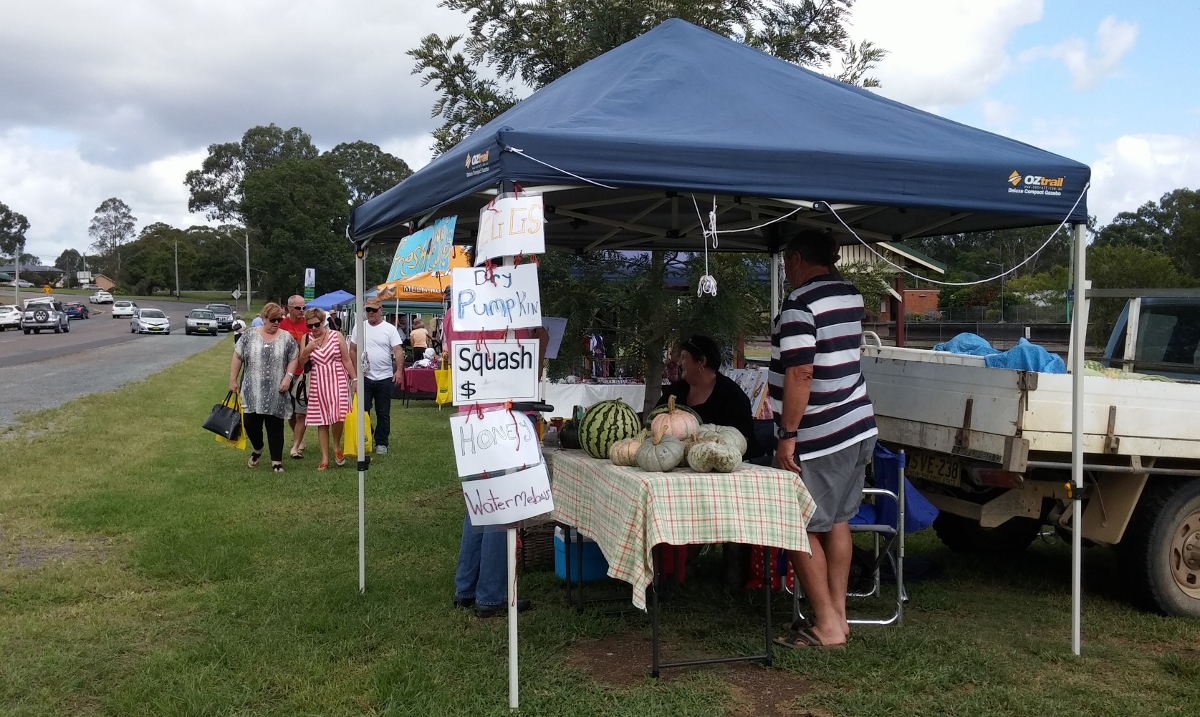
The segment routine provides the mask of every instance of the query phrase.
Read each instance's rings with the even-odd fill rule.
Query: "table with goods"
[[[675,406],[674,399],[650,412],[643,427],[633,409],[620,400],[600,402],[557,432],[561,448],[545,452],[556,508],[551,518],[563,527],[568,561],[571,555],[573,526],[581,537],[576,560],[582,560],[582,535],[594,541],[608,562],[608,576],[631,584],[633,605],[652,614],[652,674],[657,677],[661,668],[740,660],[771,661],[770,580],[766,582],[766,640],[763,654],[668,663],[660,662],[658,587],[662,563],[660,547],[700,544],[739,543],[792,550],[809,551],[806,527],[815,505],[797,473],[742,462],[746,439],[732,427],[700,423],[698,416],[688,408]],[[566,570],[568,597],[572,581],[569,561]],[[583,599],[580,579],[578,608],[582,609]]]

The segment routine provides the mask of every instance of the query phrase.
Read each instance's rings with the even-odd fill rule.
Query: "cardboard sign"
[[[386,281],[394,281],[430,271],[448,271],[452,250],[453,238],[457,216],[439,219],[429,226],[405,238],[397,248]]]
[[[479,227],[476,246],[475,265],[481,265],[489,258],[523,255],[545,253],[545,240],[542,196],[524,193],[520,195],[501,195],[480,210]]]
[[[508,525],[553,511],[554,503],[545,464],[540,463],[527,469],[497,477],[463,482],[462,488],[470,521],[473,526]]]
[[[536,264],[523,264],[518,266],[495,267],[490,280],[486,268],[457,268],[452,270],[451,310],[455,330],[467,332],[538,327],[542,325],[540,291]]]
[[[453,405],[507,401],[532,401],[538,399],[539,342],[535,339],[520,339],[509,341],[456,341],[451,343]]]
[[[485,411],[481,417],[473,412],[450,416],[450,424],[458,474],[462,477],[535,465],[542,462],[540,447],[534,426],[526,414],[507,410]]]

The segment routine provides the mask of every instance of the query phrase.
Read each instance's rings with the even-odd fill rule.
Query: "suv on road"
[[[218,323],[219,330],[224,331],[231,331],[234,320],[234,311],[230,305],[222,303],[210,303],[205,307],[215,315]]]
[[[4,331],[8,328],[20,328],[21,318],[21,312],[17,306],[0,304],[0,331]]]
[[[89,302],[93,304],[104,304],[106,303],[110,304],[114,301],[113,296],[109,292],[102,290],[97,290],[94,294],[89,297]]]
[[[21,325],[25,334],[39,333],[43,330],[51,330],[55,333],[70,332],[69,318],[62,303],[52,299],[31,302],[26,305]]]

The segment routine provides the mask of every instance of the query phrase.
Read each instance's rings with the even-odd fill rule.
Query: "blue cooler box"
[[[583,582],[590,582],[600,581],[607,578],[608,564],[602,552],[596,543],[589,538],[584,537],[583,548]],[[556,527],[554,539],[555,561],[555,573],[561,580],[566,580],[565,542],[562,527]],[[576,584],[579,579],[578,548],[579,535],[572,527],[571,583]]]

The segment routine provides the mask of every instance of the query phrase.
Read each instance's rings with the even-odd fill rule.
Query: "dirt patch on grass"
[[[37,532],[20,535],[11,535],[0,531],[0,570],[37,568],[47,564],[83,560],[98,562],[108,558],[113,553],[113,543],[111,539],[100,536],[73,537]]]
[[[661,680],[680,679],[701,672],[723,681],[730,696],[727,712],[731,717],[823,717],[826,713],[796,707],[797,698],[811,691],[811,684],[786,671],[753,663],[731,663],[731,664],[663,670]],[[650,675],[651,641],[646,637],[616,636],[598,639],[579,640],[572,647],[566,663],[582,670],[595,682],[614,687],[631,687]],[[664,645],[664,652],[677,659],[680,649],[675,645]]]

